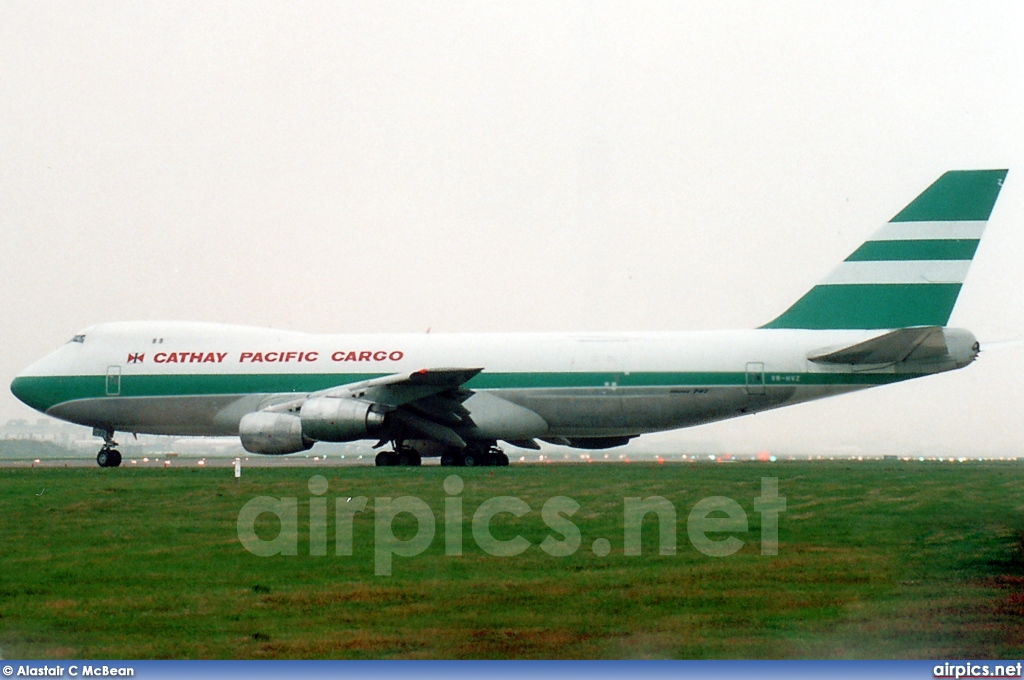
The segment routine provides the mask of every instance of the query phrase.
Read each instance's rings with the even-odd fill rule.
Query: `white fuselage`
[[[590,333],[321,335],[214,324],[170,322],[134,322],[96,325],[24,371],[12,384],[12,391],[31,407],[65,420],[110,431],[182,435],[236,435],[241,417],[289,398],[373,378],[423,369],[482,368],[464,387],[472,392],[464,406],[479,415],[480,429],[473,436],[500,439],[616,437],[686,427],[962,367],[974,359],[973,353],[906,365],[848,366],[812,362],[808,357],[868,340],[886,331],[832,330],[750,330],[662,333]],[[540,418],[508,420],[494,409],[496,398],[529,410]]]

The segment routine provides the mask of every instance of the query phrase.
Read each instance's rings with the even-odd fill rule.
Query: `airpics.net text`
[[[420,498],[412,496],[391,497],[383,496],[373,498],[374,551],[375,575],[391,576],[393,557],[414,557],[425,552],[435,540],[437,522],[434,511]],[[298,556],[299,498],[259,496],[246,502],[237,518],[237,536],[245,549],[257,557]],[[748,516],[742,505],[730,497],[712,496],[697,501],[687,514],[686,533],[693,548],[710,557],[725,557],[737,553],[745,542],[734,534],[748,533]],[[675,555],[677,547],[677,510],[671,501],[661,496],[623,498],[622,554],[633,557],[642,555],[642,524],[646,515],[654,513],[658,524],[658,555]],[[483,501],[472,514],[471,535],[479,549],[495,557],[514,557],[535,545],[520,534],[508,539],[497,539],[491,532],[492,519],[505,512],[519,518],[535,510],[525,500],[511,496],[496,496]],[[540,508],[540,517],[551,532],[537,546],[552,558],[574,555],[584,543],[580,528],[570,518],[582,507],[573,498],[558,496],[546,500]],[[786,498],[778,494],[778,478],[761,477],[761,495],[753,499],[753,510],[760,514],[760,555],[773,556],[778,554],[779,515],[786,510]],[[443,514],[444,555],[462,556],[465,512],[461,495],[465,481],[458,475],[449,475],[444,481],[445,500]],[[308,480],[309,555],[326,556],[328,552],[328,479],[318,474]],[[367,496],[337,497],[334,504],[335,556],[353,556],[353,523],[356,515],[366,511],[370,500]],[[264,514],[276,515],[281,527],[275,538],[261,538],[256,531],[257,519]],[[406,540],[395,536],[394,521],[399,515],[408,514],[416,521],[416,533]],[[593,538],[590,549],[597,558],[611,554],[611,541],[606,538]]]

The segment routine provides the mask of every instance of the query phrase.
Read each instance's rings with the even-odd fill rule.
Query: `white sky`
[[[770,321],[945,170],[1008,167],[1011,171],[951,323],[971,328],[983,341],[1024,336],[1022,289],[1024,182],[1024,6],[1017,3],[649,3],[627,2],[335,3],[58,3],[2,1],[0,14],[0,383],[92,322],[131,319],[194,319],[326,332],[584,330],[673,330],[752,327]],[[1022,347],[991,352],[963,371],[688,431],[674,437],[746,450],[856,447],[1024,454]],[[36,416],[3,389],[0,419]]]

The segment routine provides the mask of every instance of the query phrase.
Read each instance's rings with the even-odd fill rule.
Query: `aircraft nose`
[[[18,376],[11,382],[10,389],[14,396],[24,403],[28,404],[30,398],[28,394],[27,385],[25,378]]]
[[[17,399],[36,410],[46,413],[45,412],[48,405],[44,387],[37,378],[20,375],[11,382],[10,390]]]

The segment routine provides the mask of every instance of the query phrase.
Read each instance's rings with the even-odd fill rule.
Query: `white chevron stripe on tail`
[[[859,261],[843,262],[822,281],[823,285],[871,284],[938,284],[961,283],[965,280],[971,260],[890,260],[888,261]]]
[[[901,240],[959,240],[966,239],[977,240],[981,238],[985,229],[987,221],[935,221],[931,222],[890,222],[886,224],[871,236],[870,241]]]

